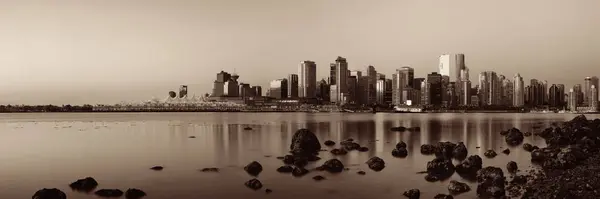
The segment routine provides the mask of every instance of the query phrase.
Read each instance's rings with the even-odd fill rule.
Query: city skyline
[[[189,85],[189,95],[202,95],[211,91],[213,85],[205,80],[214,78],[214,74],[221,70],[234,71],[241,75],[240,82],[268,88],[270,81],[296,72],[299,61],[309,59],[316,63],[317,81],[327,76],[332,57],[341,56],[348,59],[348,69],[366,71],[367,66],[374,65],[378,72],[389,76],[398,68],[408,65],[414,68],[416,77],[424,77],[437,69],[439,62],[436,58],[443,54],[463,53],[474,85],[479,72],[491,71],[511,77],[518,72],[527,83],[531,79],[547,80],[549,84],[564,84],[567,91],[588,76],[600,76],[600,61],[595,55],[600,54],[600,41],[595,38],[600,32],[596,26],[600,2],[593,0],[570,2],[552,0],[506,1],[493,3],[470,0],[447,2],[409,1],[382,1],[377,3],[356,1],[316,1],[286,2],[259,0],[251,2],[239,1],[146,1],[142,3],[131,1],[108,2],[91,0],[83,2],[62,1],[29,3],[25,1],[0,1],[0,22],[11,28],[0,32],[0,66],[4,69],[0,75],[0,104],[76,104],[117,103],[121,101],[138,101],[165,97],[167,91],[176,90],[181,85]],[[513,13],[528,13],[527,18]]]

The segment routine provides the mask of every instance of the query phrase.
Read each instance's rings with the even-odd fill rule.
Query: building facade
[[[297,74],[289,74],[287,80],[288,80],[287,87],[287,98],[293,99],[297,99],[298,98],[299,78]]]
[[[303,98],[315,98],[316,96],[317,85],[316,70],[316,63],[313,61],[304,61],[300,63],[298,75],[299,73],[298,92],[298,97]]]

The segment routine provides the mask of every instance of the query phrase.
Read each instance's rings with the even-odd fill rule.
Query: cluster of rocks
[[[125,193],[119,189],[101,189],[94,192],[95,195],[102,197],[120,197],[124,195],[128,199],[138,199],[143,198],[147,194],[143,191],[138,189],[128,189]],[[94,178],[90,177],[85,177],[87,178],[77,180],[69,185],[71,189],[80,192],[90,193],[96,189],[98,185],[98,183]],[[67,198],[66,194],[62,191],[56,188],[48,189],[44,188],[36,192],[32,197],[32,199],[65,199]]]
[[[402,141],[398,142],[395,147],[392,151],[392,156],[397,157],[403,158],[408,156],[407,144]]]
[[[369,151],[369,147],[362,146],[358,143],[354,142],[355,141],[351,138],[347,138],[349,139],[344,140],[339,143],[340,144],[340,148],[336,148],[331,150],[330,152],[335,155],[345,155],[350,151],[356,150],[361,152],[365,152]],[[335,145],[336,144],[334,141],[328,140],[324,142],[325,145],[331,147]]]

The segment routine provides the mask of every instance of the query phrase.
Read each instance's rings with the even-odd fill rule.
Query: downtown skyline
[[[230,0],[218,1],[166,1],[150,0],[143,3],[131,1],[112,2],[91,0],[83,2],[59,1],[50,2],[0,1],[0,22],[11,28],[0,32],[0,100],[0,104],[111,104],[123,101],[144,101],[153,97],[162,98],[167,90],[175,90],[182,84],[189,85],[189,93],[199,95],[210,91],[212,86],[204,80],[215,78],[213,74],[221,70],[239,73],[244,81],[267,88],[271,80],[284,77],[297,71],[297,63],[306,59],[316,61],[317,80],[327,77],[332,57],[341,56],[348,58],[348,69],[365,71],[365,66],[374,65],[380,73],[391,75],[398,67],[409,66],[415,68],[415,76],[422,77],[432,71],[437,71],[439,54],[463,53],[469,56],[466,63],[470,70],[472,83],[480,72],[490,70],[509,76],[519,72],[526,83],[532,78],[546,80],[550,83],[563,83],[568,88],[582,83],[582,78],[600,74],[600,40],[596,39],[600,32],[596,25],[599,15],[594,8],[600,7],[600,2],[593,0],[570,2],[547,0],[487,2],[464,0],[449,2],[409,1],[382,1],[377,3],[349,0],[344,2],[339,0],[288,2],[261,0],[251,2]]]

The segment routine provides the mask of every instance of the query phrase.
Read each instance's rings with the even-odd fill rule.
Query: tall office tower
[[[560,92],[558,87],[556,84],[552,84],[549,89],[549,105],[550,107],[559,109],[562,108],[561,96],[565,94]]]
[[[303,98],[314,98],[316,95],[317,82],[316,73],[316,63],[313,61],[302,61],[299,67],[298,86],[298,97]]]
[[[385,74],[377,73],[376,78],[377,80],[381,80],[381,79],[385,80],[386,78]]]
[[[316,98],[321,101],[325,101],[328,102],[330,98],[329,96],[330,92],[330,87],[326,80],[324,79],[323,79],[317,84]]]
[[[585,106],[590,106],[593,101],[592,102],[592,97],[595,97],[591,94],[592,88],[591,90],[591,86],[595,86],[595,88],[598,88],[599,85],[598,84],[599,82],[598,77],[594,76],[592,77],[586,77],[584,81],[584,86],[583,90],[584,94],[584,98],[583,102]],[[595,96],[596,98],[599,96]]]
[[[223,96],[225,92],[224,88],[225,84],[231,77],[231,76],[229,73],[222,71],[218,73],[217,72],[216,79],[214,82],[213,89],[211,96],[215,97],[219,97]]]
[[[578,97],[577,90],[576,92],[575,88],[571,88],[569,92],[569,94],[568,107],[570,111],[575,111],[577,110],[578,102],[577,95]]]
[[[445,105],[448,107],[453,107],[457,106],[458,102],[458,98],[456,90],[456,84],[455,82],[452,82],[448,83],[443,91],[446,92],[447,100]]]
[[[335,63],[331,63],[330,66],[329,81],[329,85],[335,85],[336,81],[336,70],[337,64]]]
[[[471,82],[467,80],[468,81],[461,81],[461,84],[457,87],[460,89],[459,94],[459,104],[462,106],[469,106],[471,103]]]
[[[443,79],[442,75],[435,72],[432,73],[427,75],[427,86],[428,94],[429,100],[428,98],[429,105],[437,106],[441,106],[442,104],[442,94],[443,96],[442,83]]]
[[[368,80],[367,95],[368,95],[366,103],[368,104],[372,104],[376,102],[376,90],[377,76],[377,72],[375,69],[375,67],[370,65],[370,66],[367,67],[366,74],[369,78]]]
[[[391,79],[385,79],[385,86],[384,99],[384,103],[385,105],[389,105],[392,104],[392,87],[393,83]]]
[[[420,104],[424,106],[429,105],[431,105],[429,86],[429,84],[427,81],[427,79],[425,79],[425,80],[421,82],[421,102]]]
[[[498,75],[497,82],[495,90],[498,97],[497,98],[497,102],[496,104],[500,105],[504,105],[505,98],[504,83],[505,79],[506,81],[506,77],[503,75]]]
[[[425,78],[414,78],[413,81],[412,85],[416,88],[415,89],[421,90],[419,89],[421,89],[421,85],[424,80],[425,82]]]
[[[262,96],[262,87],[260,86],[253,86],[251,87],[253,94],[254,92],[254,96]]]
[[[298,98],[299,90],[299,76],[296,74],[289,74],[287,80],[288,78],[287,91],[287,98],[295,99]]]
[[[238,91],[240,95],[243,99],[245,99],[249,97],[254,97],[255,95],[253,91],[250,86],[250,84],[244,83],[239,83],[239,91]]]
[[[456,80],[454,81],[458,82],[461,80],[463,80],[462,72],[463,70],[467,70],[468,71],[465,64],[465,58],[464,54],[456,54],[455,57],[455,68],[456,73],[455,75]],[[468,76],[466,77],[467,81],[469,79]]]
[[[276,99],[283,99],[287,97],[288,80],[286,79],[278,79],[270,82],[269,96]]]
[[[561,108],[564,108],[566,105],[565,96],[566,94],[565,89],[565,85],[563,84],[557,84],[558,90],[559,94],[560,92],[559,101],[561,105]]]
[[[600,87],[599,82],[599,78],[595,76],[594,75],[591,79],[591,85],[595,86],[596,89],[599,89],[600,88],[599,85]],[[597,93],[595,97],[598,98],[598,94]],[[594,95],[591,96],[594,97]],[[590,87],[591,89],[591,86]]]
[[[240,77],[234,73],[229,80],[225,82],[224,87],[224,92],[223,96],[234,97],[239,97],[239,88],[237,79]]]
[[[379,79],[377,80],[376,89],[376,100],[377,104],[385,104],[385,102],[386,80],[384,79]]]
[[[392,104],[395,105],[402,105],[402,100],[401,102],[402,96],[402,90],[400,89],[401,81],[400,79],[401,77],[398,70],[396,70],[396,73],[392,74]]]
[[[530,95],[529,95],[531,90],[531,86],[527,85],[529,86],[525,86],[524,89],[524,104],[528,106],[532,103],[528,100],[530,100]]]
[[[450,78],[450,71],[452,67],[451,64],[451,58],[449,54],[444,54],[439,57],[439,74],[441,74],[443,76],[449,76]]]
[[[583,101],[584,95],[583,90],[581,84],[577,84],[573,86],[574,94],[575,94],[576,104],[577,107],[582,106],[584,106],[584,99]]]
[[[542,96],[542,105],[547,105],[549,101],[549,93],[548,93],[549,91],[548,82],[545,80],[541,82],[542,86],[542,91],[543,89]]]
[[[544,93],[547,92],[543,90],[543,82],[540,81],[535,79],[531,79],[530,82],[527,102],[528,100],[528,105],[532,107],[541,106],[544,104]]]
[[[443,74],[442,79],[442,84],[441,82],[442,90],[442,104],[443,106],[447,106],[451,103],[450,102],[452,96],[447,92],[448,87],[450,83],[450,77],[448,76],[444,76]]]
[[[414,74],[414,69],[408,66],[404,66],[399,69],[399,73],[402,77],[401,76],[402,81],[401,83],[403,88],[407,88],[408,87],[413,88]]]
[[[364,76],[361,76],[358,82],[359,82],[359,86],[360,94],[359,93],[360,99],[360,103],[363,104],[368,104],[368,94],[369,84],[368,86],[369,80],[369,78],[370,77],[362,75]]]
[[[338,56],[336,60],[335,67],[335,80],[333,84],[331,88],[331,92],[333,92],[331,96],[331,102],[338,104],[344,104],[348,94],[348,88],[347,90],[348,82],[347,84],[348,74],[348,64],[345,58]],[[333,85],[335,85],[334,89]]]
[[[366,94],[362,91],[364,91],[363,85],[361,81],[362,81],[362,72],[360,71],[350,71],[350,77],[354,76],[356,80],[354,81],[355,85],[354,93],[352,95],[353,100],[355,104],[365,104],[364,97]]]
[[[347,103],[355,104],[359,104],[357,96],[358,94],[358,80],[356,76],[348,76],[347,79],[347,88],[348,92],[347,99]]]
[[[525,104],[525,98],[524,93],[525,95],[524,83],[523,79],[518,73],[514,76],[513,83],[513,90],[514,88],[513,97],[513,106],[516,107],[523,107]]]
[[[510,107],[514,107],[513,101],[514,95],[514,91],[515,91],[513,82],[512,81],[508,79],[504,79],[502,83],[503,96],[503,100],[502,105]]]
[[[498,78],[495,72],[491,71],[486,71],[481,73],[480,72],[479,81],[479,100],[482,106],[489,105],[498,105],[499,100],[498,91],[498,85],[497,87],[498,82]]]
[[[595,85],[591,85],[590,89],[591,99],[590,105],[591,111],[597,111],[598,109],[598,89]]]

